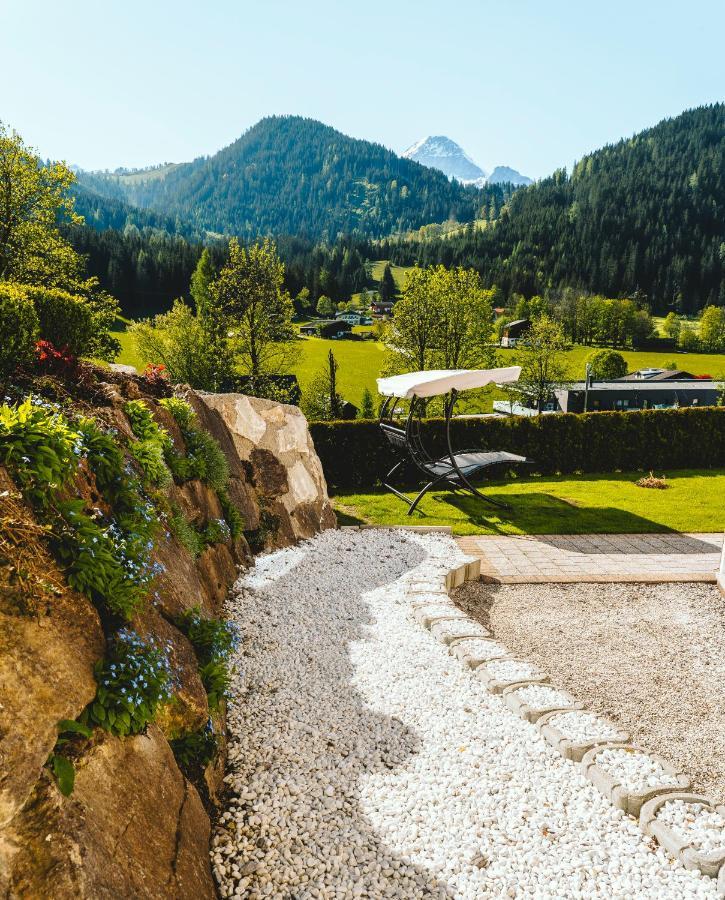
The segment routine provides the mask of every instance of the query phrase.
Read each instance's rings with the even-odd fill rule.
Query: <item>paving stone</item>
[[[454,641],[464,638],[484,638],[488,637],[489,633],[484,627],[465,616],[463,619],[447,619],[442,621],[434,622],[430,628],[431,634],[444,644],[450,644]]]

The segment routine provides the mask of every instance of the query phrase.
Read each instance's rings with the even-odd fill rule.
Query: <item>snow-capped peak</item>
[[[531,183],[531,179],[506,166],[499,166],[489,175],[454,141],[446,136],[425,136],[405,150],[402,156],[420,163],[426,166],[440,170],[450,178],[454,178],[463,183],[482,187],[486,184],[509,181],[517,185],[526,185]]]
[[[411,159],[429,167],[438,169],[450,177],[463,182],[471,182],[481,178],[485,178],[486,174],[465,152],[458,144],[446,136],[428,136],[420,140],[407,149],[402,155],[406,158]]]

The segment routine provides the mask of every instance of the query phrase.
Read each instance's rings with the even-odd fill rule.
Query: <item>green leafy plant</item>
[[[229,528],[231,538],[235,540],[241,536],[243,532],[244,522],[242,515],[231,500],[226,489],[217,490],[217,495],[223,512],[224,518]]]
[[[187,771],[192,771],[196,768],[205,768],[216,756],[218,752],[218,742],[217,737],[214,733],[212,724],[210,719],[204,728],[193,732],[188,732],[170,741],[171,747],[177,762],[181,768]]]
[[[178,507],[174,507],[172,513],[168,518],[168,523],[169,529],[179,542],[183,546],[195,557],[199,556],[203,551],[204,547],[202,539],[199,533],[194,527],[186,518]]]
[[[203,616],[199,607],[195,606],[178,616],[175,621],[176,625],[187,637],[194,648],[199,664],[200,676],[207,692],[210,709],[217,709],[222,698],[226,697],[230,683],[229,660],[240,641],[238,629],[234,623],[225,620]]]
[[[82,448],[80,435],[67,421],[53,405],[39,402],[30,397],[21,404],[14,406],[4,404],[0,406],[0,461],[11,469],[23,493],[32,503],[40,508],[47,508],[54,495],[68,480],[77,467]]]
[[[65,796],[70,796],[73,790],[75,781],[75,768],[72,760],[60,751],[79,736],[83,738],[89,738],[93,730],[87,725],[79,721],[71,720],[59,720],[58,725],[58,737],[53,751],[46,762],[46,766],[53,772],[60,792]]]
[[[132,400],[124,404],[124,411],[128,418],[133,432],[138,441],[129,443],[129,451],[139,466],[147,482],[158,487],[167,487],[172,482],[172,476],[166,461],[174,456],[173,442],[168,434],[154,419],[149,409],[142,400]]]
[[[142,732],[154,717],[159,707],[170,700],[172,695],[172,678],[169,660],[169,644],[162,648],[150,638],[145,639],[129,629],[122,629],[115,636],[109,647],[106,657],[96,664],[95,674],[98,685],[96,697],[83,713],[83,718],[90,724],[99,725],[118,737]]]
[[[229,469],[226,457],[214,437],[199,427],[198,420],[190,404],[180,398],[163,398],[159,403],[171,413],[182,432],[187,449],[186,457],[166,458],[175,476],[180,480],[188,480],[192,478],[198,478],[208,484],[217,491],[225,490],[229,477]]]

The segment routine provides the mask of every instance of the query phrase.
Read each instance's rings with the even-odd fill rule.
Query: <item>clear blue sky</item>
[[[725,4],[722,0],[570,2],[566,0],[399,0],[352,2],[341,0],[209,0],[205,3],[182,0],[72,0],[68,2],[0,0],[0,117],[43,154],[91,169],[190,159],[224,147],[266,114],[295,113],[317,118],[353,136],[376,140],[399,152],[426,134],[445,134],[459,142],[485,169],[504,163],[536,178],[603,144],[631,134],[685,108],[719,100],[725,95]]]

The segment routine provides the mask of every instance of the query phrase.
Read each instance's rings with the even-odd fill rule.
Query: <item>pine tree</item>
[[[390,263],[386,263],[382,276],[379,282],[378,291],[381,300],[385,302],[392,302],[395,298],[397,292],[397,288],[394,280]]]
[[[375,418],[374,400],[371,391],[365,386],[362,396],[361,406],[358,413],[358,419],[371,419]]]
[[[191,277],[190,286],[190,293],[195,302],[197,315],[202,319],[209,313],[211,302],[211,287],[216,275],[209,250],[205,247]]]

